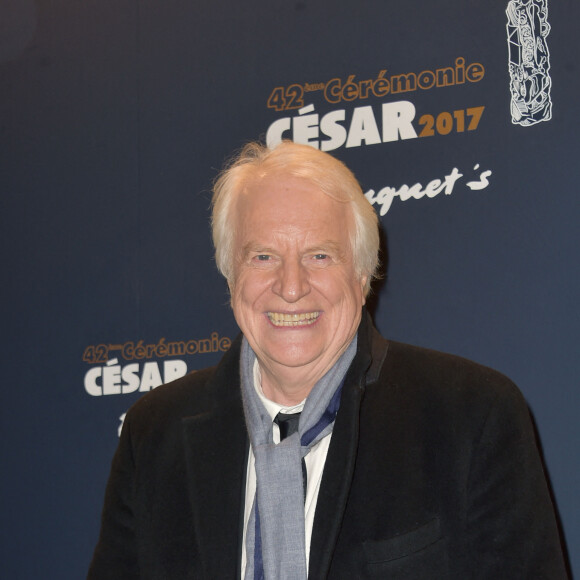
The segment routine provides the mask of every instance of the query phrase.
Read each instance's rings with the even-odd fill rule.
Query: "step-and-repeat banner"
[[[353,169],[380,218],[384,235],[385,277],[375,289],[372,304],[376,324],[386,337],[459,354],[500,370],[517,382],[529,403],[538,430],[573,569],[580,570],[579,480],[580,272],[578,265],[580,204],[578,191],[580,62],[578,0],[423,0],[185,1],[104,0],[87,2],[8,0],[0,4],[0,161],[2,260],[2,382],[1,393],[2,577],[13,579],[83,578],[96,540],[106,478],[126,409],[142,394],[187,372],[217,363],[238,332],[229,309],[227,289],[214,265],[208,223],[212,179],[232,152],[256,137],[272,144],[286,138],[331,152]]]

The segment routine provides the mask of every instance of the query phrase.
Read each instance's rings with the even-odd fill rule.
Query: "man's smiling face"
[[[318,380],[336,361],[353,339],[359,324],[364,297],[363,288],[366,279],[356,276],[349,233],[354,225],[350,205],[334,200],[309,181],[291,176],[266,176],[249,181],[236,201],[235,211],[236,219],[234,269],[234,282],[231,289],[233,311],[238,324],[257,356],[261,367],[274,375],[288,374],[289,369],[296,369],[297,373]]]

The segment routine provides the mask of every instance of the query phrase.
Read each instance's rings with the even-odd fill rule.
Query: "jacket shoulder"
[[[509,378],[498,371],[463,357],[394,341],[389,341],[386,363],[391,377],[396,380],[415,379],[430,385],[435,384],[444,384],[450,386],[466,383],[474,385],[512,389],[517,388]]]
[[[459,356],[389,340],[388,350],[378,381],[378,391],[398,397],[410,403],[414,402],[424,407],[429,407],[470,414],[477,410],[484,412],[497,405],[517,413],[527,413],[527,405],[519,389],[511,379],[496,370]]]
[[[136,424],[143,420],[150,421],[154,420],[160,422],[174,419],[178,419],[211,411],[218,405],[226,405],[231,401],[236,401],[240,398],[239,385],[239,352],[241,337],[238,337],[216,366],[194,371],[170,383],[160,386],[143,396],[129,409],[126,417]]]
[[[216,368],[211,367],[205,369],[191,372],[176,380],[158,387],[141,397],[129,408],[124,422],[123,429],[131,425],[131,430],[137,432],[161,427],[172,422],[178,421],[187,416],[198,414],[211,405],[211,384]]]

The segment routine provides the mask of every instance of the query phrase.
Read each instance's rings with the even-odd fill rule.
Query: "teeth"
[[[289,326],[293,327],[300,326],[304,326],[312,324],[316,321],[320,314],[320,312],[315,312],[288,314],[273,312],[268,312],[267,314],[270,322],[276,326]]]

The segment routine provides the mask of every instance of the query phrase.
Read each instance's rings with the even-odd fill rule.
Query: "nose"
[[[285,260],[278,269],[277,276],[273,286],[273,292],[289,303],[294,303],[298,301],[309,293],[311,289],[310,287],[308,271],[299,260]]]

